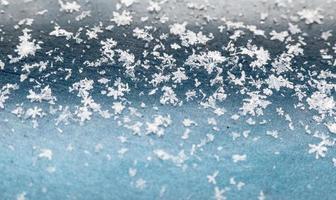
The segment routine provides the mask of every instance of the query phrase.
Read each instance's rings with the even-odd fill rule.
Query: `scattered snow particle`
[[[234,154],[233,156],[232,154],[232,159],[234,163],[240,162],[241,161],[245,161],[247,156],[244,154],[242,155],[238,154]]]
[[[208,175],[207,178],[209,183],[216,185],[217,184],[216,179],[217,175],[218,177],[219,171],[215,171],[212,175]]]
[[[128,7],[135,3],[136,2],[138,1],[136,0],[120,0],[120,2],[126,6],[127,7]]]
[[[145,189],[146,185],[146,181],[144,179],[140,178],[136,181],[135,186],[135,187],[141,190]]]
[[[263,191],[260,191],[258,198],[258,200],[266,200],[266,197]]]
[[[157,149],[153,151],[155,152],[154,153],[159,159],[164,160],[168,160],[172,161],[175,165],[180,166],[187,160],[187,156],[185,154],[183,150],[179,152],[177,156],[172,155],[166,152],[165,150],[161,149]]]
[[[49,160],[52,160],[53,154],[52,150],[50,149],[43,149],[39,150],[41,151],[39,155],[38,156],[38,157],[43,158],[45,158]]]
[[[26,192],[21,192],[23,193],[18,194],[16,200],[27,200],[26,197]]]
[[[214,194],[215,192],[214,196],[215,200],[226,200],[226,196],[225,198],[224,193],[227,191],[223,189],[218,188],[220,187],[215,187],[214,190]]]
[[[5,63],[0,60],[0,70],[4,70],[5,66]]]
[[[336,134],[336,123],[330,123],[326,125],[330,132]]]

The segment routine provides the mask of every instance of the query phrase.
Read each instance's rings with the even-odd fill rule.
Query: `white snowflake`
[[[128,7],[135,3],[136,2],[138,1],[136,0],[120,0],[120,2],[126,6],[127,7]]]
[[[327,148],[323,142],[320,143],[316,145],[317,144],[309,144],[310,149],[309,149],[308,153],[309,151],[310,154],[315,153],[315,158],[318,159],[321,157],[325,157],[325,155],[328,149]]]
[[[112,108],[114,109],[114,113],[117,114],[121,114],[122,110],[123,111],[125,107],[121,102],[114,102]]]
[[[23,35],[18,37],[20,38],[19,39],[20,43],[17,45],[15,50],[14,51],[18,53],[19,57],[19,59],[27,57],[31,55],[33,55],[34,56],[36,51],[40,49],[42,49],[41,48],[37,42],[33,39],[32,41],[31,36],[32,35],[28,33],[32,31],[28,29],[24,29],[23,31]]]
[[[217,200],[226,200],[226,196],[225,198],[224,193],[227,191],[223,189],[219,189],[219,187],[215,187],[214,190],[215,195],[214,193],[214,199]]]
[[[56,96],[55,98],[52,94],[52,92],[49,86],[47,86],[42,89],[41,89],[40,93],[37,93],[32,90],[29,90],[29,95],[26,97],[32,101],[30,102],[38,101],[36,102],[48,101],[52,103],[52,102],[56,100]]]
[[[267,100],[265,95],[261,95],[255,92],[251,92],[247,94],[251,97],[249,99],[245,99],[242,101],[244,101],[243,105],[240,109],[243,113],[244,115],[249,114],[253,115],[253,116],[257,115],[261,115],[263,114],[263,110],[261,109],[265,109],[269,104],[270,106],[271,102]]]
[[[52,160],[53,154],[52,150],[50,149],[43,149],[39,150],[41,151],[38,156],[40,158],[45,158],[49,160]]]
[[[114,51],[114,47],[116,47],[117,43],[113,38],[110,38],[100,42],[102,46],[101,49],[102,54],[108,58],[108,59],[112,61],[114,60],[113,58],[115,54]]]
[[[247,156],[245,154],[239,155],[241,154],[234,154],[233,156],[232,154],[232,159],[234,163],[240,162],[241,161],[245,161]]]
[[[333,98],[334,97],[330,97],[324,93],[322,93],[318,91],[316,91],[310,96],[312,97],[307,98],[307,103],[309,104],[309,108],[317,110],[320,113],[325,113],[334,109],[335,109],[336,104]]]
[[[308,24],[318,23],[318,24],[322,23],[323,16],[319,14],[319,10],[317,9],[311,10],[313,9],[304,9],[300,11],[299,10],[298,15],[299,15],[301,19],[305,20],[305,23]]]
[[[121,26],[130,25],[130,24],[132,21],[132,17],[130,13],[131,12],[129,12],[125,10],[121,13],[115,12],[113,12],[113,18],[110,20],[116,23],[118,25],[116,26]]]
[[[29,108],[26,112],[26,116],[27,118],[31,118],[34,119],[38,117],[42,117],[44,114],[42,109],[35,106],[34,108]]]
[[[260,68],[267,64],[267,63],[270,59],[270,55],[269,52],[262,47],[258,48],[257,46],[253,45],[248,45],[247,48],[242,48],[242,50],[241,54],[245,54],[248,55],[253,58],[257,58],[255,60],[251,62],[251,67],[254,68]]]
[[[63,11],[70,13],[79,11],[81,7],[76,1],[69,2],[65,2],[65,4],[62,0],[58,0],[59,3],[61,7],[60,10]]]
[[[178,101],[179,101],[174,91],[171,87],[167,86],[164,86],[162,89],[163,93],[164,92],[160,99],[160,103],[166,105],[164,104],[168,104],[177,105]]]

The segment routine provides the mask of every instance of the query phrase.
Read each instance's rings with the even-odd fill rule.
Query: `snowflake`
[[[336,123],[328,123],[330,124],[326,124],[326,125],[330,132],[336,134]]]
[[[4,62],[0,60],[0,70],[4,70],[5,66],[5,63]]]
[[[41,151],[39,155],[37,156],[40,158],[45,158],[49,160],[52,160],[53,154],[52,150],[50,149],[42,149],[39,151]]]
[[[26,112],[26,116],[27,118],[31,118],[34,119],[38,117],[42,117],[44,113],[43,114],[42,109],[35,106],[34,108],[29,108]]]
[[[154,153],[159,159],[164,160],[169,160],[173,162],[176,166],[182,166],[183,163],[187,160],[187,156],[185,154],[183,150],[179,152],[176,156],[169,153],[162,149],[158,149],[154,150]]]
[[[21,192],[23,193],[18,194],[16,200],[26,200],[26,192]]]
[[[170,26],[170,33],[174,35],[181,35],[185,33],[186,32],[186,28],[187,22],[185,22],[181,24],[176,23]]]
[[[125,107],[121,102],[114,102],[112,108],[114,109],[114,113],[117,114],[121,114],[122,110],[123,111]]]
[[[19,39],[20,43],[17,45],[15,50],[14,51],[18,53],[19,57],[19,59],[27,57],[30,55],[32,55],[34,56],[36,51],[42,48],[37,44],[35,40],[31,40],[31,34],[28,33],[32,31],[28,29],[24,29],[23,31],[23,35],[19,37]]]
[[[282,42],[289,36],[289,33],[286,31],[279,32],[279,33],[273,30],[274,31],[270,32],[270,35],[273,36],[269,39],[274,40],[278,40]]]
[[[1,0],[0,3],[0,5],[7,6],[9,5],[9,2],[6,0]]]
[[[215,171],[212,175],[207,175],[208,182],[215,185],[217,184],[216,179],[217,175],[218,177],[219,171]]]
[[[266,82],[269,86],[269,87],[278,91],[279,91],[281,87],[286,87],[292,89],[294,88],[293,85],[294,84],[281,76],[279,76],[277,77],[272,74],[266,81]]]
[[[105,41],[102,41],[100,42],[102,46],[101,50],[103,55],[107,57],[109,60],[113,61],[113,58],[115,54],[113,48],[116,47],[117,43],[113,38],[110,38]]]
[[[142,39],[146,41],[151,41],[153,38],[148,32],[147,30],[138,28],[137,26],[134,30],[133,28],[133,36],[137,38],[138,39]]]
[[[332,34],[330,29],[329,31],[322,32],[321,37],[323,40],[327,41],[330,36],[331,38]]]
[[[245,99],[243,100],[244,102],[243,106],[239,109],[242,110],[242,111],[244,115],[249,114],[254,115],[252,116],[258,115],[262,115],[263,113],[262,109],[265,109],[269,104],[270,106],[271,102],[266,100],[266,96],[251,92],[247,94],[251,97],[249,99]]]
[[[171,73],[173,74],[172,80],[176,83],[181,83],[183,81],[188,79],[188,78],[185,73],[183,69],[179,68],[178,67],[177,71]]]
[[[84,121],[92,119],[91,118],[92,112],[87,108],[89,107],[81,107],[77,110],[76,114],[78,118],[79,117],[80,122],[84,122]]]
[[[115,100],[119,98],[124,96],[124,95],[130,91],[129,87],[127,83],[123,83],[119,81],[121,80],[119,79],[115,81],[114,86],[116,88],[109,87],[107,88],[108,90],[107,96],[112,96],[114,99]]]
[[[333,98],[334,97],[329,97],[324,93],[322,93],[318,91],[315,91],[307,100],[308,105],[309,103],[309,109],[313,109],[317,110],[320,114],[325,113],[329,111],[331,111],[335,108],[336,104]]]
[[[73,33],[65,30],[66,29],[63,29],[59,26],[57,25],[55,26],[53,31],[49,33],[49,35],[59,37],[65,37],[68,41],[72,36],[73,38]]]
[[[191,45],[195,45],[200,44],[204,45],[213,38],[212,34],[211,34],[208,36],[205,35],[201,32],[196,33],[192,31],[188,30],[186,32],[181,35],[180,36],[180,37],[182,41],[182,45],[188,47]]]
[[[223,189],[219,189],[218,187],[215,187],[214,190],[215,190],[214,193],[215,191],[214,198],[216,200],[226,200],[226,196],[225,198],[224,193],[227,191]]]
[[[130,24],[132,21],[132,17],[128,11],[124,10],[121,14],[117,12],[113,12],[113,18],[110,20],[116,23],[118,25],[116,26],[121,26],[130,25]]]
[[[241,161],[245,161],[246,159],[246,155],[244,154],[242,155],[238,154],[234,154],[233,156],[232,154],[232,159],[234,163],[240,162]]]
[[[266,134],[267,135],[271,136],[277,139],[279,136],[279,135],[278,131],[274,130],[275,131],[267,131]]]
[[[135,56],[132,54],[126,51],[120,50],[118,50],[119,54],[119,58],[118,60],[119,62],[123,62],[124,63],[123,66],[128,66],[132,65],[135,61]]]
[[[144,179],[140,178],[136,181],[135,186],[135,187],[141,190],[143,190],[146,186],[146,181]]]
[[[69,111],[69,107],[67,105],[62,111],[60,115],[57,117],[56,121],[56,125],[57,125],[63,122],[63,123],[67,124],[69,123],[69,119],[73,118],[72,117],[72,113]]]
[[[146,130],[147,132],[147,134],[155,134],[160,137],[160,136],[164,135],[164,128],[162,127],[168,127],[169,124],[170,126],[171,120],[169,115],[166,117],[160,115],[156,117],[155,118],[153,123],[146,122],[147,126]]]
[[[258,48],[257,46],[253,45],[248,45],[247,48],[242,48],[242,50],[241,54],[246,54],[253,58],[256,58],[256,60],[252,61],[251,66],[253,68],[260,68],[267,64],[267,63],[270,59],[270,55],[269,52],[262,47]]]
[[[4,105],[6,101],[9,97],[8,95],[10,94],[12,90],[16,90],[19,89],[18,85],[16,84],[7,84],[1,88],[0,91],[0,108],[2,109],[6,106]]]
[[[328,149],[327,148],[323,142],[320,143],[316,145],[314,144],[309,144],[310,149],[309,149],[308,153],[310,154],[315,153],[315,158],[318,159],[320,158],[318,157],[325,157],[325,153],[326,153]]]
[[[98,33],[102,33],[103,31],[100,26],[96,26],[92,28],[88,30],[87,29],[86,35],[87,35],[89,40],[92,39],[98,39]]]
[[[4,104],[9,97],[6,95],[2,93],[0,95],[0,108],[4,109],[2,108],[4,108]]]
[[[57,98],[52,95],[52,92],[49,86],[47,86],[43,88],[39,94],[35,93],[33,90],[29,90],[29,95],[26,97],[31,100],[31,102],[37,101],[37,102],[48,101],[53,102]]]
[[[80,81],[73,84],[72,87],[71,89],[70,87],[70,92],[74,90],[78,91],[78,96],[82,97],[86,97],[89,96],[89,91],[93,89],[94,80],[93,82],[93,80],[89,80],[86,78],[82,80],[80,80]]]
[[[209,74],[211,74],[217,66],[225,61],[225,59],[219,51],[210,51],[206,52],[202,52],[199,54],[193,54],[189,56],[185,63],[187,65],[193,66],[198,68],[199,67],[204,67],[208,73]]]
[[[260,191],[258,198],[258,200],[266,200],[266,197],[263,191]]]
[[[197,123],[192,120],[187,118],[188,119],[184,119],[182,122],[185,127],[189,127],[193,125],[197,125]]]
[[[148,11],[153,12],[158,12],[162,9],[161,8],[158,2],[150,1],[150,3],[149,1],[150,5],[147,9]]]
[[[163,104],[168,104],[177,105],[178,101],[179,101],[174,91],[171,87],[167,86],[164,86],[162,89],[163,93],[164,92],[160,99],[160,103]]]
[[[74,1],[72,2],[67,2],[65,3],[61,0],[59,0],[60,7],[61,5],[60,11],[64,11],[70,13],[79,11],[81,7],[78,3]]]
[[[121,0],[120,2],[126,6],[127,7],[131,6],[133,3],[137,2],[137,0]]]
[[[305,23],[308,24],[318,23],[318,24],[322,23],[323,16],[319,14],[319,10],[317,9],[313,10],[309,9],[303,9],[303,10],[298,12],[298,16],[299,15],[301,19],[305,20]]]

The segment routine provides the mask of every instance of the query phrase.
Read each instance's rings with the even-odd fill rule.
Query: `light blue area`
[[[188,155],[192,144],[199,143],[206,133],[213,132],[207,124],[206,118],[214,115],[204,111],[198,112],[195,105],[186,104],[180,108],[174,108],[160,107],[160,112],[170,114],[174,124],[167,129],[165,137],[160,138],[153,136],[134,136],[126,129],[118,126],[111,120],[94,119],[82,126],[72,124],[61,128],[64,132],[60,133],[56,130],[52,120],[42,122],[39,129],[33,129],[29,124],[20,122],[17,118],[4,112],[1,113],[1,128],[2,126],[0,152],[0,195],[3,200],[15,199],[16,195],[25,191],[27,199],[41,200],[52,199],[193,199],[213,199],[214,187],[207,182],[207,176],[218,170],[219,174],[216,180],[220,188],[231,187],[226,193],[227,199],[256,199],[262,190],[268,199],[320,199],[323,193],[323,199],[336,199],[336,189],[334,185],[336,178],[335,168],[330,160],[336,155],[333,149],[329,150],[326,158],[316,160],[313,154],[308,154],[308,144],[318,142],[298,126],[294,132],[287,130],[286,123],[273,116],[268,125],[250,126],[240,123],[235,123],[229,118],[231,111],[226,114],[219,123],[221,130],[217,133],[213,142],[206,145],[193,156]],[[159,148],[175,155],[184,148],[189,158],[185,163],[186,170],[176,166],[170,161],[164,161],[159,159],[153,154],[153,150]],[[184,130],[179,122],[187,116],[198,122],[197,128],[191,128],[190,139],[183,143],[180,138]],[[239,138],[234,141],[228,134],[233,131],[241,132],[249,129],[253,130],[247,139]],[[53,150],[53,159],[38,158],[39,150],[45,148]],[[234,154],[247,154],[247,160],[235,164],[230,157]],[[239,191],[228,181],[232,177],[247,184]],[[275,139],[264,134],[271,127],[280,131],[280,139]],[[139,178],[146,180],[146,189],[140,190],[134,186],[135,182]],[[131,177],[127,174],[130,167],[137,169],[136,177]],[[128,148],[128,152],[121,158],[117,152],[122,148]],[[148,108],[143,118],[151,118],[151,114],[156,112]],[[122,135],[128,138],[127,143],[121,143],[117,137]],[[95,147],[98,143],[104,147],[100,152],[95,152]],[[56,167],[55,173],[49,173],[46,169],[50,166]],[[74,147],[72,151],[65,150],[70,143]],[[162,187],[167,188],[160,198],[160,191]],[[220,151],[216,148],[220,146],[224,148]],[[111,160],[107,160],[107,155],[111,155]],[[219,161],[214,157],[218,155]],[[11,132],[12,127],[15,131]]]

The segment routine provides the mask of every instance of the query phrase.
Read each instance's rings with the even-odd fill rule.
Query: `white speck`
[[[45,158],[49,160],[52,160],[53,154],[52,150],[50,149],[43,149],[39,150],[41,151],[39,155],[38,156],[38,157],[43,158]]]
[[[146,186],[146,181],[144,179],[140,178],[136,181],[135,186],[135,187],[141,190],[143,190]]]
[[[26,192],[21,192],[23,193],[18,194],[16,200],[27,200],[25,196],[26,196]]]
[[[215,171],[212,175],[207,175],[208,182],[215,185],[217,184],[216,179],[216,178],[219,173],[219,171]]]
[[[336,123],[328,123],[330,124],[326,124],[326,125],[330,132],[336,134]]]
[[[232,159],[234,163],[240,162],[241,161],[245,161],[246,159],[246,155],[244,154],[242,155],[236,154],[232,156]]]

